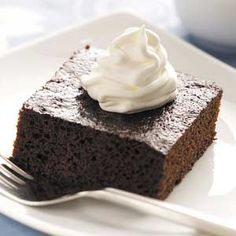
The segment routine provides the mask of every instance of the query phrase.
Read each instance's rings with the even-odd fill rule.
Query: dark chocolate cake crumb
[[[90,45],[87,44],[85,47],[86,50],[89,50],[90,49]]]

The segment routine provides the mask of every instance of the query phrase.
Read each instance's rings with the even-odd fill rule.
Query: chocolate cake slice
[[[52,79],[25,102],[20,112],[16,139],[13,154],[15,163],[39,180],[45,180],[57,188],[57,195],[85,190],[92,190],[107,187],[113,187],[164,200],[203,154],[209,145],[213,142],[215,135],[215,128],[222,94],[222,90],[213,84],[198,80],[190,75],[178,73],[178,94],[176,100],[160,108],[130,115],[106,112],[101,109],[96,101],[91,99],[80,85],[80,75],[88,74],[97,57],[103,51],[93,48],[88,48],[78,51],[60,68]]]

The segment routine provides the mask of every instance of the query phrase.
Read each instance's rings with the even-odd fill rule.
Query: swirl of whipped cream
[[[174,69],[167,59],[167,53],[164,47],[160,43],[159,35],[143,27],[134,27],[126,29],[125,32],[113,40],[107,51],[99,58],[93,67],[90,74],[81,77],[81,82],[82,86],[88,93],[91,98],[98,101],[101,108],[107,111],[119,113],[135,113],[160,107],[176,98],[176,82],[177,76]]]

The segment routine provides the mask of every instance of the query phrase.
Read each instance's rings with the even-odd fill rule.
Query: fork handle
[[[92,194],[91,196],[109,201],[134,207],[140,209],[140,206],[142,206],[151,213],[163,219],[189,227],[205,233],[217,235],[235,235],[236,231],[236,228],[231,225],[224,223],[217,218],[212,216],[208,216],[199,212],[182,207],[173,204],[158,200],[146,197],[136,194],[117,189],[111,188],[107,188],[103,190],[95,191],[99,194]]]

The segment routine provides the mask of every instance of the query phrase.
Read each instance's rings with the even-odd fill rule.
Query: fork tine
[[[3,161],[4,159],[4,162],[6,165],[7,166],[12,170],[14,171],[21,176],[22,176],[27,179],[32,180],[33,180],[33,177],[32,176],[28,174],[13,163],[7,158],[0,154],[0,157]]]
[[[12,188],[17,189],[17,186],[13,184],[13,183],[6,179],[6,177],[3,177],[1,174],[0,177],[0,182],[6,186],[7,187],[11,189],[14,189]]]
[[[0,173],[1,173],[6,176],[13,181],[19,184],[25,184],[25,181],[24,181],[8,170],[4,165],[0,165]]]

